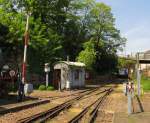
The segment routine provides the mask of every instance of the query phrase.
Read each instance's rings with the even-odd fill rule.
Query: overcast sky
[[[120,30],[122,35],[127,38],[126,53],[128,54],[132,52],[134,53],[138,51],[139,52],[143,51],[150,50],[150,0],[96,0],[99,2],[103,2],[112,7],[112,12],[114,15],[116,19],[116,27]]]

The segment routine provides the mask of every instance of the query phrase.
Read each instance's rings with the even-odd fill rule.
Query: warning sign
[[[9,71],[9,73],[11,77],[14,77],[16,73],[14,72],[16,71],[13,70]]]

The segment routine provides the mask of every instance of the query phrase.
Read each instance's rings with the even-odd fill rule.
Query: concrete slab
[[[150,112],[145,112],[141,113],[138,113],[130,115],[129,115],[125,113],[115,113],[114,116],[113,123],[150,123]]]

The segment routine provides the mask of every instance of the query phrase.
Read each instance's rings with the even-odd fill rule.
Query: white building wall
[[[70,89],[72,86],[72,74],[70,73],[72,73],[70,69],[69,68],[68,73],[66,83],[66,89]]]
[[[141,64],[140,66],[141,70],[143,70],[149,68],[150,68],[150,64]]]
[[[54,69],[61,69],[61,89],[66,89],[80,87],[84,87],[85,85],[85,72],[84,68],[80,67],[82,68],[76,67],[78,68],[74,67],[73,68],[63,63],[61,63],[56,65],[55,65]],[[77,80],[75,77],[76,71],[79,70],[79,77]]]
[[[84,87],[85,85],[85,71],[86,70],[82,69],[82,73],[81,80],[81,87]]]
[[[65,73],[63,69],[61,69],[61,89],[65,89],[65,80],[64,75]]]
[[[79,78],[77,79],[75,79],[75,73],[77,69],[75,69],[71,71],[71,78],[70,76],[71,80],[71,86],[74,87],[84,87],[85,83],[85,73],[84,69],[79,69]]]

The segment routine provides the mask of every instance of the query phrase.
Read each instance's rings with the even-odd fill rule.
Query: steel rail
[[[90,116],[89,123],[93,123],[94,122],[97,115],[97,113],[104,100],[108,97],[106,96],[108,95],[114,90],[111,89],[107,92],[109,93],[106,93],[106,95],[102,97],[101,101],[100,99],[97,105],[95,107],[90,114]]]
[[[94,120],[94,119],[101,104],[106,97],[112,90],[111,88],[102,92],[107,92],[102,96],[98,98],[98,99],[88,106],[77,115],[67,123],[78,123],[81,119],[89,110],[92,106],[96,104],[95,108],[93,110],[90,115],[92,115],[89,117],[91,117],[89,121],[90,121],[90,123]]]
[[[70,100],[63,103],[59,105],[44,112],[36,114],[32,116],[22,119],[17,121],[17,123],[30,123],[34,121],[38,121],[37,120],[41,122],[43,122],[47,120],[48,119],[52,118],[58,114],[60,112],[65,109],[69,107],[73,104],[74,101],[79,100],[86,95],[87,95],[94,92],[98,90],[100,88],[95,88],[97,89],[94,89],[86,93],[84,93],[72,99],[70,99]]]
[[[0,115],[3,115],[11,112],[12,113],[23,110],[23,109],[27,109],[32,107],[37,106],[44,104],[46,104],[50,102],[50,100],[37,100],[29,103],[27,103],[17,106],[10,107],[0,111]],[[5,108],[5,107],[4,106],[4,108]]]
[[[58,99],[71,96],[75,96],[79,94],[85,93],[86,92],[91,90],[89,89],[85,90],[83,90],[83,91],[71,94],[70,94],[63,96],[57,96],[51,97],[47,97],[45,98],[50,98],[52,100]]]

